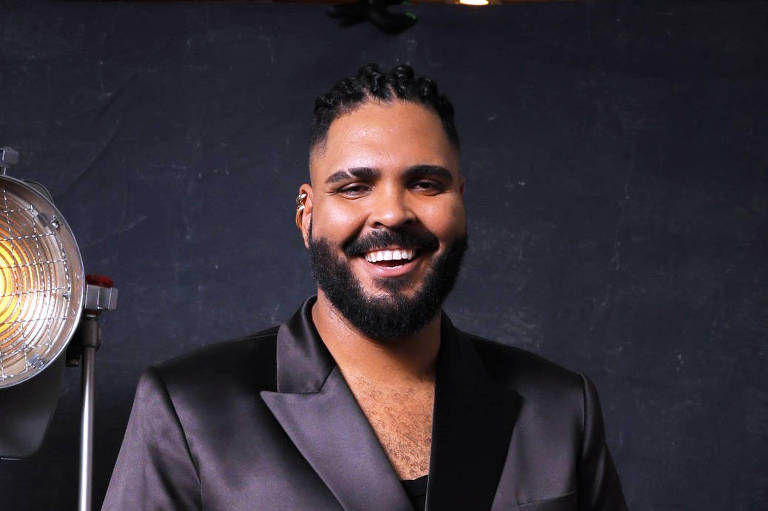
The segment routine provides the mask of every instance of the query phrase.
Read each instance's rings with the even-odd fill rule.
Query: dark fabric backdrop
[[[471,248],[459,283],[446,308],[462,329],[530,349],[593,378],[601,393],[610,445],[632,510],[754,510],[768,507],[766,332],[768,328],[768,140],[766,64],[768,5],[764,2],[576,2],[492,7],[416,6],[419,23],[399,36],[384,35],[368,24],[342,29],[324,15],[324,6],[233,3],[3,2],[0,13],[0,143],[21,150],[23,159],[12,175],[45,182],[79,239],[87,272],[112,275],[121,293],[120,310],[103,317],[104,345],[98,354],[94,502],[100,505],[123,433],[138,376],[145,366],[212,342],[253,332],[285,320],[313,289],[307,259],[293,222],[294,196],[307,175],[306,152],[313,98],[363,63],[408,63],[434,78],[454,100],[462,143]],[[29,460],[0,463],[1,508],[17,510],[74,509],[76,497],[79,372],[68,369],[65,389],[43,449]]]

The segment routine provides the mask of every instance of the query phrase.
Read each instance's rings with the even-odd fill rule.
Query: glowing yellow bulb
[[[6,339],[8,330],[18,318],[21,311],[19,304],[19,294],[14,292],[14,288],[20,285],[18,276],[12,267],[17,264],[13,249],[9,242],[5,240],[0,240],[0,343]]]
[[[484,6],[489,5],[489,0],[459,0],[459,4],[463,5],[476,6]]]

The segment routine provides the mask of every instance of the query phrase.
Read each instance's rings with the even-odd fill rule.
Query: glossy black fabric
[[[367,421],[311,322],[309,299],[288,323],[247,338],[217,345],[146,371],[139,383],[131,416],[103,507],[107,510],[140,510],[413,511],[411,503]],[[444,315],[439,354],[427,510],[445,510],[606,511],[626,509],[620,484],[605,443],[602,419],[596,391],[587,377],[565,370],[533,354],[459,332]]]

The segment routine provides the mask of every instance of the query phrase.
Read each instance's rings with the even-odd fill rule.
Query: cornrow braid
[[[350,112],[366,102],[374,99],[386,102],[391,101],[395,98],[420,104],[434,111],[440,118],[446,134],[455,148],[459,150],[459,138],[454,122],[454,109],[449,99],[438,92],[437,83],[426,77],[416,77],[412,68],[408,65],[398,65],[387,73],[382,72],[377,64],[368,64],[361,67],[355,76],[343,79],[336,83],[330,91],[317,97],[315,101],[313,122],[310,141],[310,150],[318,144],[324,142],[331,123],[340,116]]]

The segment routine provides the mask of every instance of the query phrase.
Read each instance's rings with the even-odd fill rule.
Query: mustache
[[[388,230],[374,231],[362,238],[357,238],[348,243],[343,249],[345,254],[349,257],[354,257],[361,256],[368,252],[375,250],[384,249],[393,245],[396,245],[402,248],[417,251],[436,251],[439,247],[439,241],[436,235],[425,229],[399,229],[397,230]]]

